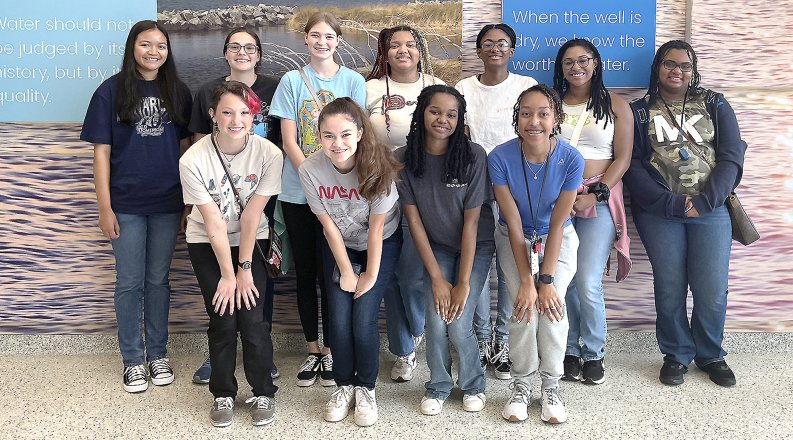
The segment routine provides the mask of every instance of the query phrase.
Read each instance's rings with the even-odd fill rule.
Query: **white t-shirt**
[[[484,85],[478,80],[476,75],[460,80],[455,87],[465,98],[467,105],[467,111],[465,117],[465,122],[468,127],[472,141],[482,146],[488,154],[497,146],[517,137],[513,125],[513,112],[518,96],[525,90],[537,84],[537,81],[530,77],[517,74],[510,72],[506,80],[495,86]]]
[[[399,83],[388,77],[388,87],[386,87],[386,76],[378,79],[372,79],[366,82],[366,108],[378,140],[395,149],[406,145],[406,138],[409,132],[412,116],[417,104],[417,99],[424,87],[436,84],[446,85],[441,79],[432,76],[419,73],[419,79],[412,83]],[[387,108],[388,121],[386,121],[386,110]]]
[[[240,217],[242,210],[236,200],[221,162],[214,148],[211,135],[204,137],[188,149],[179,161],[180,174],[185,204],[201,205],[213,202],[217,205],[227,225],[229,244],[233,246],[239,246],[240,234]],[[244,149],[231,159],[229,170],[240,196],[246,205],[253,195],[271,196],[279,194],[281,189],[281,172],[283,165],[283,154],[274,144],[258,135],[252,135]],[[187,243],[210,243],[200,210],[195,205],[187,219],[186,238]],[[266,216],[262,214],[256,236],[257,239],[268,239],[268,225]]]
[[[383,230],[383,239],[389,238],[400,224],[400,216],[396,183],[392,183],[388,194],[382,194],[373,200],[366,200],[359,192],[358,174],[355,169],[345,174],[338,172],[324,152],[319,151],[305,160],[298,170],[302,186],[312,212],[318,215],[326,214],[332,219],[342,234],[345,246],[353,250],[362,251],[368,249],[369,214],[387,214]]]

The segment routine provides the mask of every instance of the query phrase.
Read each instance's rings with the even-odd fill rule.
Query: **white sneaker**
[[[371,390],[365,387],[355,387],[355,406],[354,421],[356,425],[363,427],[372,426],[378,419],[378,413],[374,389]]]
[[[337,422],[342,420],[347,417],[350,408],[354,402],[354,385],[347,385],[345,386],[339,386],[332,394],[330,399],[327,403],[325,408],[324,419],[329,422]]]
[[[531,402],[531,390],[526,384],[512,381],[514,382],[509,386],[512,391],[509,399],[504,407],[502,411],[502,417],[511,422],[525,421],[528,417],[528,408]]]
[[[417,366],[416,356],[415,351],[407,355],[403,356],[397,356],[395,361],[391,370],[391,379],[397,382],[406,382],[411,380],[413,376],[413,372]]]
[[[435,415],[439,414],[442,410],[443,405],[445,401],[438,399],[425,397],[422,397],[420,408],[421,408],[421,413],[425,415]]]
[[[567,419],[565,407],[560,395],[558,387],[544,389],[542,395],[542,405],[541,420],[550,424],[557,424],[564,423]]]
[[[463,395],[463,410],[470,412],[478,412],[482,410],[485,406],[486,401],[486,397],[484,393],[479,393],[477,394]]]

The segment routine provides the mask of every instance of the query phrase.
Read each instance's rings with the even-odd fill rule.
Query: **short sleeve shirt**
[[[382,235],[384,239],[390,237],[399,226],[400,214],[397,201],[398,195],[395,183],[392,183],[389,193],[380,195],[372,200],[366,200],[359,192],[358,174],[355,169],[347,173],[339,173],[330,160],[323,152],[319,151],[304,161],[299,170],[302,185],[312,212],[317,215],[328,215],[334,222],[340,231],[344,239],[345,246],[351,249],[360,251],[368,249],[369,218],[371,214],[387,214]]]

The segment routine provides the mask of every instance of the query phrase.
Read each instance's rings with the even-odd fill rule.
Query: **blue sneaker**
[[[200,384],[208,384],[210,380],[211,370],[212,369],[209,356],[205,361],[195,372],[193,376],[193,383]]]

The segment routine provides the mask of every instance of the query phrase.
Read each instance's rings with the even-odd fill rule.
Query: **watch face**
[[[545,284],[552,284],[554,280],[554,278],[552,275],[544,274],[543,274],[539,276],[540,283],[541,282]]]
[[[242,269],[247,270],[251,269],[251,265],[252,265],[250,261],[247,261],[240,263],[240,265],[239,265]]]

